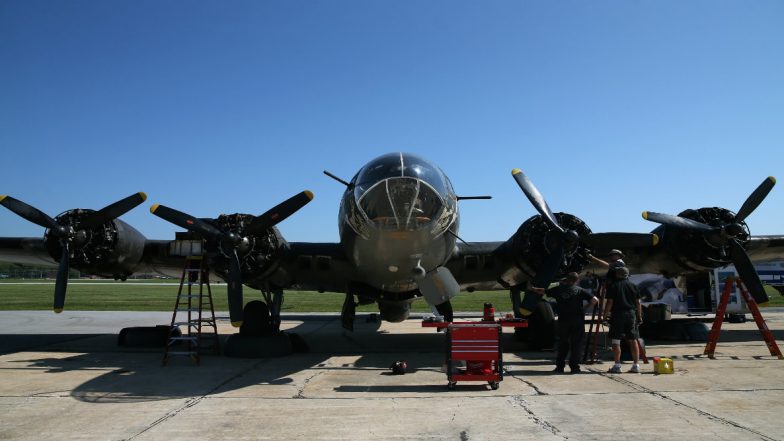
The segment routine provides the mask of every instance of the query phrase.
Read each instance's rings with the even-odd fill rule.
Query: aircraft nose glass
[[[406,178],[395,178],[382,181],[366,192],[358,202],[370,221],[380,228],[387,229],[417,229],[432,222],[437,216],[443,205],[441,199],[434,190],[427,185],[416,179]]]

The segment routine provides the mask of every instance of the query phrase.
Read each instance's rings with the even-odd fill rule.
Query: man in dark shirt
[[[585,332],[584,321],[584,308],[583,301],[587,301],[592,305],[597,303],[598,299],[586,290],[575,285],[579,278],[577,273],[568,273],[566,279],[557,286],[547,290],[535,287],[530,290],[541,295],[545,294],[550,297],[556,299],[558,307],[558,335],[559,339],[557,347],[556,367],[554,372],[563,373],[567,354],[569,353],[569,366],[573,374],[580,372],[579,362],[581,357],[582,338]]]
[[[606,299],[604,311],[605,317],[610,321],[610,328],[609,335],[611,339],[615,365],[609,369],[609,373],[621,373],[621,351],[620,342],[622,338],[627,341],[633,360],[633,365],[629,372],[640,373],[639,363],[639,349],[637,345],[639,326],[642,322],[642,311],[639,293],[637,287],[628,280],[629,272],[626,267],[620,267],[615,270],[616,281],[608,286],[606,293]]]
[[[613,249],[608,253],[606,261],[590,255],[591,260],[609,269],[605,277],[606,285],[610,285],[616,281],[615,273],[618,268],[625,267],[625,263],[623,260],[624,255],[619,249]]]

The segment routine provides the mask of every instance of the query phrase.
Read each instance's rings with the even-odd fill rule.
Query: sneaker
[[[620,364],[617,364],[613,366],[608,370],[608,373],[621,373],[621,368]]]
[[[634,364],[628,371],[630,373],[642,373],[638,364]]]
[[[557,367],[551,372],[556,373],[563,373],[565,372],[564,367]]]
[[[582,371],[580,367],[579,366],[570,369],[570,374],[578,374],[582,373]]]

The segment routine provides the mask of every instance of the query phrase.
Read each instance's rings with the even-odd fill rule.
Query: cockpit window
[[[374,185],[382,180],[395,177],[408,177],[422,180],[429,184],[443,199],[451,192],[451,187],[446,177],[440,169],[424,159],[414,155],[401,153],[392,153],[378,157],[366,165],[358,174],[355,179],[355,196],[357,200]]]
[[[363,237],[367,236],[366,226],[383,229],[406,230],[418,230],[428,228],[436,235],[442,234],[457,219],[456,200],[450,182],[439,168],[425,160],[414,155],[394,153],[378,157],[362,168],[352,180],[354,210],[348,218],[351,226]]]
[[[432,222],[444,206],[443,199],[427,184],[414,178],[390,178],[380,182],[365,192],[359,200],[359,205],[370,221],[378,227],[384,229],[417,229]]]

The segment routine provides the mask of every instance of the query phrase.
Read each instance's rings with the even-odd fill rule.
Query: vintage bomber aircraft
[[[272,314],[272,323],[278,323],[284,288],[347,293],[343,309],[343,325],[351,330],[356,304],[378,303],[381,319],[397,323],[407,318],[412,300],[422,297],[450,320],[453,315],[450,300],[461,291],[509,289],[514,310],[545,326],[552,316],[548,304],[525,292],[528,286],[544,286],[569,271],[601,271],[591,261],[591,256],[617,247],[627,252],[626,264],[634,271],[660,273],[668,276],[705,271],[733,262],[758,303],[768,301],[751,261],[779,258],[784,254],[784,236],[751,236],[744,220],[760,204],[776,182],[772,177],[766,178],[735,214],[724,208],[712,207],[686,210],[676,216],[644,211],[643,218],[662,224],[651,233],[595,233],[579,218],[569,213],[553,213],[532,181],[519,169],[512,170],[513,178],[539,213],[522,223],[517,232],[504,242],[466,242],[458,237],[458,201],[485,197],[458,197],[446,175],[435,165],[415,155],[392,152],[368,162],[348,183],[325,170],[326,174],[346,186],[339,210],[340,243],[314,243],[286,242],[275,225],[302,208],[314,197],[308,190],[298,194],[261,215],[224,214],[214,218],[197,218],[156,203],[150,212],[189,231],[191,239],[203,240],[212,270],[227,281],[231,323],[239,327],[243,320],[243,285],[261,290]],[[145,201],[145,193],[137,193],[97,211],[85,209],[71,209],[53,218],[27,204],[9,196],[0,196],[0,204],[22,217],[47,229],[43,238],[0,238],[0,260],[24,263],[49,263],[59,265],[54,298],[54,311],[63,310],[69,266],[86,273],[123,279],[134,273],[155,271],[178,276],[184,260],[173,253],[172,240],[149,240],[118,217]]]

